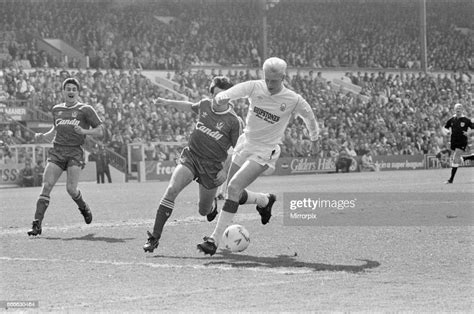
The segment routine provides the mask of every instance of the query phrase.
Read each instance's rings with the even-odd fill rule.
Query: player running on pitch
[[[85,166],[83,146],[86,135],[97,136],[102,136],[103,132],[103,125],[95,110],[89,105],[79,102],[78,98],[79,96],[80,84],[78,80],[74,78],[68,78],[63,82],[62,86],[63,96],[66,102],[55,105],[52,109],[53,119],[53,126],[47,133],[35,133],[35,140],[53,142],[54,146],[49,152],[48,161],[43,176],[43,184],[41,193],[37,201],[35,214],[31,229],[27,232],[29,236],[36,236],[42,234],[42,228],[41,226],[45,213],[50,202],[50,194],[52,190],[63,171],[67,171],[67,182],[66,187],[67,191],[79,208],[80,213],[82,214],[86,223],[90,224],[92,220],[92,214],[81,193],[78,189],[79,176],[81,171]]]
[[[473,129],[474,125],[470,119],[463,115],[463,108],[462,104],[458,103],[454,106],[455,115],[448,120],[443,128],[451,129],[451,145],[450,147],[453,152],[451,159],[452,163],[451,174],[450,178],[444,183],[448,184],[452,184],[456,173],[459,166],[461,162],[461,156],[465,151],[468,144],[468,136],[471,132],[468,131],[468,128]]]
[[[208,221],[213,221],[217,214],[217,202],[213,205],[216,196],[217,188],[227,179],[227,169],[224,169],[228,149],[235,146],[241,132],[241,128],[239,120],[231,105],[228,101],[218,103],[212,99],[205,98],[196,103],[158,98],[156,104],[172,106],[183,111],[194,111],[198,116],[198,121],[195,128],[190,137],[188,146],[184,148],[179,159],[179,163],[173,173],[168,186],[159,204],[152,233],[148,232],[148,239],[143,248],[145,252],[153,252],[158,246],[164,226],[173,211],[175,200],[181,191],[195,179],[199,184],[199,214],[207,216]],[[212,96],[233,86],[227,77],[219,76],[213,78],[209,91]]]
[[[198,250],[211,255],[215,254],[222,234],[225,229],[231,222],[240,204],[257,203],[257,210],[260,214],[262,224],[267,224],[271,216],[272,207],[276,199],[276,195],[251,192],[245,188],[249,185],[268,169],[273,170],[280,153],[279,145],[291,117],[295,114],[300,116],[309,130],[314,149],[319,136],[319,127],[309,104],[304,100],[302,96],[285,87],[283,83],[286,73],[287,65],[285,61],[279,58],[271,57],[263,63],[264,80],[254,80],[240,83],[229,89],[216,95],[216,101],[225,103],[230,100],[248,97],[250,104],[246,120],[246,126],[244,132],[240,137],[233,154],[233,161],[228,175],[229,179],[227,190],[227,196],[213,233],[208,237],[204,237],[204,242],[197,245]]]

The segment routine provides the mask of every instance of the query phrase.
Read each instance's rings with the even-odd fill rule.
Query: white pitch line
[[[326,276],[321,276],[316,278],[312,277],[301,278],[296,280],[287,280],[267,281],[255,283],[249,283],[245,285],[240,285],[237,287],[233,286],[217,287],[213,288],[207,287],[200,289],[181,291],[166,292],[159,295],[160,298],[167,299],[171,297],[197,295],[202,294],[211,295],[215,291],[219,291],[219,293],[223,291],[232,291],[237,289],[245,291],[254,291],[255,288],[279,286],[280,285],[299,284],[307,282],[312,282],[317,280],[321,281],[334,280],[337,278]],[[70,304],[66,306],[54,305],[48,308],[48,310],[56,311],[59,310],[75,310],[85,308],[89,311],[95,308],[100,311],[100,309],[117,303],[134,303],[149,299],[157,299],[157,293],[153,294],[127,297],[121,297],[116,300],[104,300],[99,303],[95,302],[91,303]]]
[[[154,219],[130,219],[126,221],[108,222],[101,222],[93,223],[89,225],[85,225],[82,223],[60,226],[53,226],[43,225],[43,230],[47,231],[64,232],[73,229],[81,229],[85,230],[109,228],[128,227],[133,227],[150,226],[154,224]],[[204,223],[208,222],[201,216],[190,216],[183,219],[167,221],[167,226],[184,225]],[[233,222],[246,221],[258,220],[261,218],[257,213],[253,214],[240,214],[234,217]],[[19,228],[15,229],[10,228],[6,229],[0,230],[0,236],[13,235],[26,233],[30,228]],[[280,214],[276,214],[273,217],[283,216]]]
[[[252,291],[252,289],[263,287],[269,287],[281,285],[295,284],[299,284],[307,282],[312,282],[316,280],[335,280],[334,276],[330,277],[326,276],[322,277],[321,276],[316,278],[312,277],[301,278],[296,280],[289,280],[267,281],[255,283],[249,283],[244,286],[234,287],[236,286],[227,286],[211,288],[207,287],[200,289],[181,291],[168,292],[159,294],[159,298],[166,299],[173,297],[184,295],[186,296],[204,294],[208,295],[212,294],[212,291],[230,291],[238,289]],[[89,310],[94,309],[94,307],[99,308],[109,305],[119,303],[128,303],[141,301],[149,299],[156,299],[158,294],[152,294],[150,295],[146,295],[123,297],[123,296],[116,300],[105,300],[99,303],[96,302],[92,303],[82,303],[74,305],[62,306],[53,306],[48,308],[48,310],[71,310],[83,308],[87,308]]]
[[[91,264],[97,264],[117,266],[140,266],[153,268],[172,269],[183,269],[204,270],[208,270],[237,271],[244,270],[258,272],[265,272],[269,273],[290,275],[314,273],[314,271],[307,268],[298,269],[294,267],[267,268],[263,267],[236,267],[220,265],[211,265],[207,266],[200,264],[187,264],[183,265],[175,264],[161,264],[145,262],[127,262],[108,260],[89,260],[83,259],[79,260],[69,259],[58,259],[18,257],[1,256],[0,261],[12,262],[21,261],[38,263],[36,262],[53,263],[68,263]]]

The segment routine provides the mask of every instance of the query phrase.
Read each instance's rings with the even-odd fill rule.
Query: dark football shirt
[[[451,128],[451,144],[467,145],[468,140],[467,136],[463,134],[469,128],[474,129],[472,121],[468,118],[463,116],[459,117],[453,116],[447,122],[445,126],[446,130],[447,129]]]
[[[198,120],[195,129],[192,133],[188,145],[191,151],[201,158],[219,162],[224,162],[227,157],[227,152],[230,147],[235,145],[241,132],[240,128],[240,123],[238,117],[231,108],[222,112],[214,112],[212,109],[212,100],[208,99],[204,99],[192,106],[192,110],[198,114]]]
[[[65,146],[79,146],[83,144],[86,136],[79,134],[74,131],[74,126],[78,125],[84,129],[95,128],[102,123],[95,110],[89,105],[79,102],[74,105],[69,107],[64,103],[57,104],[53,107],[52,112],[54,120],[54,124],[56,129],[56,135],[52,143]]]

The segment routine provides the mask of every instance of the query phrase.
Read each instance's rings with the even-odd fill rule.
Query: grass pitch
[[[158,202],[166,188],[167,182],[97,184],[81,183],[80,188],[93,211],[94,219],[91,225],[85,225],[82,217],[62,184],[55,187],[43,225],[43,234],[35,239],[26,235],[32,220],[39,188],[0,189],[1,214],[0,231],[1,244],[0,259],[0,302],[17,300],[39,301],[39,311],[75,312],[160,311],[212,312],[231,311],[461,311],[472,312],[473,278],[473,242],[474,168],[461,168],[453,185],[443,185],[450,169],[438,170],[261,177],[251,186],[251,190],[276,193],[277,199],[269,225],[262,226],[254,205],[240,206],[234,222],[244,225],[250,231],[251,243],[247,250],[237,254],[221,251],[212,257],[201,255],[195,245],[212,232],[215,222],[209,223],[197,213],[197,188],[194,182],[178,197],[174,211],[166,226],[158,249],[152,254],[145,254],[142,247],[146,240],[146,230],[151,230]],[[353,209],[327,211],[307,226],[283,224],[284,196],[291,192],[312,195],[317,192],[327,195],[341,194],[364,195],[362,204]]]

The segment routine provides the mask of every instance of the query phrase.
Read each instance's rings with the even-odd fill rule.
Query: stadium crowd
[[[258,1],[221,3],[200,1],[148,1],[122,5],[112,2],[50,1],[19,1],[2,3],[2,52],[15,62],[27,58],[33,67],[67,67],[76,68],[81,65],[78,59],[70,59],[68,65],[39,49],[37,38],[60,38],[88,56],[91,68],[141,69],[158,69],[181,70],[192,64],[240,65],[257,67],[261,66],[260,23]],[[418,4],[411,1],[385,1],[347,2],[309,1],[305,2],[282,1],[267,10],[269,55],[277,55],[285,59],[290,66],[322,68],[326,67],[355,66],[363,68],[420,68],[420,52],[418,24]],[[430,1],[427,6],[427,30],[428,68],[438,70],[465,71],[474,69],[474,51],[472,37],[464,31],[470,27],[472,16],[468,0]]]
[[[288,76],[287,85],[302,94],[312,106],[323,130],[321,157],[334,157],[350,143],[359,155],[368,150],[374,155],[431,153],[436,154],[445,147],[447,138],[441,129],[451,112],[452,103],[472,104],[472,86],[470,77],[456,74],[431,75],[407,73],[395,75],[382,72],[376,73],[346,73],[347,77],[362,88],[364,95],[348,92],[317,74],[311,72],[307,74],[298,73]],[[126,71],[101,71],[81,70],[68,72],[51,69],[39,69],[29,73],[10,68],[5,70],[4,79],[18,81],[25,79],[31,87],[28,97],[43,111],[49,111],[51,106],[61,101],[60,84],[69,74],[76,77],[83,83],[82,100],[95,108],[105,123],[107,132],[104,138],[106,145],[126,157],[126,144],[136,142],[184,142],[194,128],[195,114],[167,110],[154,104],[153,100],[157,97],[175,98],[176,94],[155,85],[136,70]],[[210,78],[219,74],[227,75],[234,83],[259,77],[259,72],[231,70],[227,72],[217,70],[207,73],[203,70],[174,73],[174,79],[180,86],[177,90],[194,102],[208,95],[207,88]],[[306,130],[299,119],[294,119],[288,127],[282,146],[282,156],[309,156],[310,144]],[[174,150],[169,151],[167,147],[148,148],[147,158],[166,160],[172,158],[178,153]],[[235,111],[245,118],[247,107],[244,99],[235,103]],[[16,130],[4,130],[2,136],[3,142],[8,143],[7,135],[13,138]],[[17,90],[8,97],[15,98],[20,92],[20,84],[16,84]],[[466,106],[469,117],[471,108]]]
[[[53,105],[62,101],[60,87],[66,76],[76,76],[83,85],[82,100],[94,106],[106,125],[107,133],[102,141],[109,147],[125,157],[127,143],[147,142],[146,154],[149,159],[173,159],[178,151],[167,146],[152,146],[150,142],[165,141],[184,142],[194,127],[195,118],[193,114],[164,109],[153,105],[155,97],[174,98],[176,94],[155,85],[140,73],[141,69],[167,69],[173,80],[180,85],[174,90],[194,101],[208,95],[207,86],[214,75],[227,75],[235,83],[260,77],[262,73],[249,70],[214,70],[210,73],[187,70],[190,64],[207,64],[260,66],[257,9],[251,10],[244,5],[214,6],[167,2],[158,5],[110,6],[94,3],[45,1],[36,3],[5,3],[2,38],[3,74],[0,86],[0,100],[25,100],[37,108],[48,113]],[[429,33],[434,37],[428,37],[429,66],[434,69],[451,70],[445,74],[433,75],[402,72],[395,74],[379,71],[348,72],[345,77],[363,90],[360,95],[343,90],[314,71],[299,72],[288,76],[287,85],[303,95],[312,106],[323,128],[321,157],[336,156],[350,145],[359,156],[369,151],[373,155],[396,154],[437,153],[448,144],[442,126],[449,115],[453,103],[472,104],[472,78],[466,70],[473,70],[473,42],[457,28],[468,25],[468,18],[462,9],[463,1],[435,3],[428,8]],[[373,3],[340,5],[327,3],[302,4],[283,2],[268,11],[270,53],[285,58],[291,66],[315,68],[343,66],[373,68],[419,68],[415,19],[412,4]],[[74,59],[67,65],[38,49],[36,37],[27,34],[50,38],[59,38],[77,45],[89,56],[91,68],[86,69]],[[282,146],[282,156],[309,156],[310,148],[307,132],[299,119],[294,119],[288,127]],[[32,138],[18,134],[19,130],[6,128],[2,133],[3,148],[11,145],[18,137],[27,142]],[[245,99],[235,103],[235,111],[244,118],[246,114]],[[25,71],[20,60],[28,60],[34,71]],[[456,16],[456,28],[450,24],[449,16]],[[159,22],[157,16],[173,18]],[[7,147],[2,155],[9,155]]]

